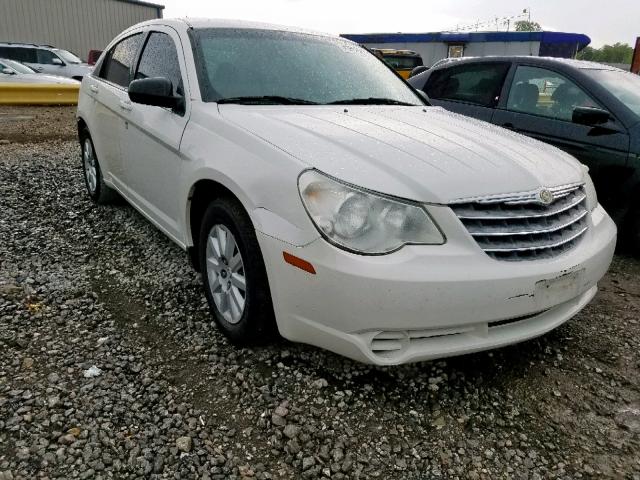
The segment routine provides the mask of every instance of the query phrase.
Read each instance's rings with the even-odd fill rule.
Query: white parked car
[[[612,259],[617,229],[598,201],[587,171],[570,156],[557,149],[491,125],[427,106],[422,98],[366,50],[343,38],[275,26],[228,21],[159,19],[134,26],[115,38],[82,84],[77,112],[86,183],[90,197],[101,204],[120,194],[183,249],[188,250],[203,279],[207,299],[219,328],[236,344],[262,343],[279,334],[290,340],[313,344],[366,363],[398,364],[490,349],[538,336],[566,322],[590,302]]]
[[[92,70],[91,66],[81,60],[74,54],[66,50],[53,47],[49,45],[32,44],[28,43],[0,42],[0,58],[4,58],[18,61],[27,65],[31,68],[40,73],[66,77],[81,81],[84,76]]]
[[[64,77],[57,76],[38,73],[29,67],[19,62],[0,58],[0,83],[32,83],[55,84],[69,84],[80,85],[79,81]]]

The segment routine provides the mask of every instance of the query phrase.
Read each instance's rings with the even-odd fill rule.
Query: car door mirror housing
[[[589,107],[578,107],[574,109],[572,117],[573,123],[589,126],[597,126],[605,124],[610,120],[611,116],[607,111],[599,108]]]
[[[173,86],[171,81],[164,77],[154,77],[135,80],[130,83],[128,91],[129,97],[132,102],[147,105],[169,108],[178,110],[183,107],[183,101],[182,97],[173,96]]]
[[[57,58],[52,58],[52,64],[60,66],[63,66],[64,64],[64,63],[61,59]]]
[[[14,69],[9,68],[3,68],[2,71],[2,73],[8,75],[13,75],[17,73],[13,70]]]

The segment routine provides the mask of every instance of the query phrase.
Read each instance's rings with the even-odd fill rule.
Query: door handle
[[[98,93],[99,90],[97,85],[91,84],[89,87],[90,91],[95,92],[93,93]]]
[[[119,103],[119,104],[122,110],[130,111],[132,110],[132,106],[131,102],[130,102],[122,100]]]

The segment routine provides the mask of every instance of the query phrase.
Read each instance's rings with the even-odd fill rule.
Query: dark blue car
[[[528,57],[477,57],[445,63],[409,79],[409,83],[426,94],[433,105],[495,124],[554,145],[574,156],[589,167],[601,202],[618,224],[621,236],[635,252],[640,252],[640,76],[619,69],[596,63],[552,58]]]

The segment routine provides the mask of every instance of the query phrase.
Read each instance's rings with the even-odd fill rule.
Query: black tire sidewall
[[[81,163],[84,181],[87,192],[93,201],[97,203],[100,202],[103,185],[102,174],[100,167],[98,158],[95,150],[95,146],[88,131],[85,129],[80,133],[81,155]],[[96,187],[94,192],[91,192],[89,186],[85,168],[84,161],[85,143],[87,139],[90,142],[92,147],[96,169]]]
[[[209,305],[217,325],[232,342],[241,345],[253,345],[266,343],[274,338],[275,323],[265,266],[252,223],[239,202],[223,197],[212,202],[205,212],[200,229],[199,249],[199,260],[205,292]],[[228,322],[218,310],[213,299],[210,287],[206,264],[206,247],[209,234],[214,225],[223,225],[230,230],[234,237],[243,260],[246,285],[245,307],[240,321],[234,324]]]

